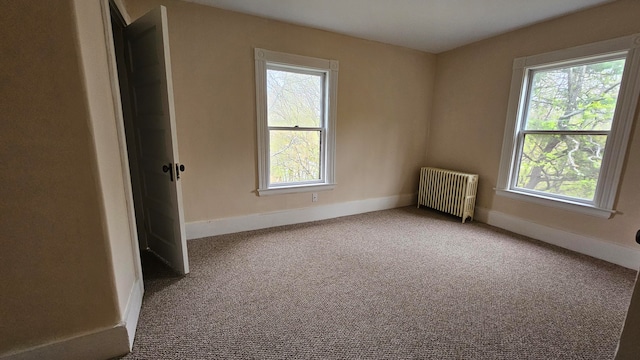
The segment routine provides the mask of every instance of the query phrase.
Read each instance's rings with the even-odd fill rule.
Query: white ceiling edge
[[[393,1],[385,0],[184,0],[186,1],[281,21],[334,32],[351,36],[410,48],[435,54],[537,23],[610,2],[616,0],[397,0]]]

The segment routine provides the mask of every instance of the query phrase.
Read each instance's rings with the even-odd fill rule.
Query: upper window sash
[[[271,60],[266,60],[266,70],[272,70],[285,71],[294,73],[310,75],[319,76],[323,77],[323,81],[324,83],[324,78],[328,72],[328,70],[321,70],[301,65],[297,66],[288,64],[284,64],[270,61]]]
[[[640,94],[640,33],[628,36],[543,54],[514,59],[510,93],[498,180],[496,188],[497,194],[554,207],[607,218],[616,212],[613,208],[623,165],[631,128]],[[531,78],[536,70],[560,68],[574,65],[620,59],[626,59],[616,108],[611,129],[607,140],[595,194],[593,201],[587,201],[528,190],[515,187],[516,166],[522,150],[521,142],[526,134],[539,132],[524,129],[525,117],[531,89]]]

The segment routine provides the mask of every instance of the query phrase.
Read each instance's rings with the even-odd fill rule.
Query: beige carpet
[[[170,277],[166,271],[148,275],[145,284],[146,291],[133,352],[125,359],[564,359],[612,359],[633,287],[635,272],[627,269],[474,222],[461,225],[458,219],[425,209],[402,208],[318,222],[195,240],[188,242],[192,273],[183,278]]]

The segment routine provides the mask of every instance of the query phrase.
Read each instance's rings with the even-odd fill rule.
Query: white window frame
[[[496,193],[507,197],[605,218],[609,218],[616,212],[613,208],[625,159],[625,155],[638,101],[640,97],[640,33],[623,37],[552,52],[514,59],[512,78],[497,186]],[[601,166],[598,183],[593,201],[576,199],[552,194],[524,190],[516,187],[515,175],[518,169],[520,159],[519,148],[519,138],[528,101],[527,97],[530,84],[530,75],[533,70],[556,67],[590,59],[606,58],[616,54],[626,54],[626,61],[616,107]]]
[[[329,190],[335,188],[335,139],[337,111],[337,86],[339,65],[338,61],[297,55],[256,48],[254,48],[256,89],[257,125],[258,165],[259,185],[257,192],[259,196],[268,195]],[[285,70],[288,68],[295,72],[319,74],[324,74],[324,107],[321,136],[320,171],[320,179],[316,181],[296,183],[271,184],[269,171],[270,167],[270,143],[267,108],[267,82],[266,77],[267,69]]]

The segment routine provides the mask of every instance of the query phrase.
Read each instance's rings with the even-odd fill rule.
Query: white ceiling
[[[433,53],[438,53],[531,24],[615,0],[185,0],[197,3],[331,31],[371,40],[403,46]]]

